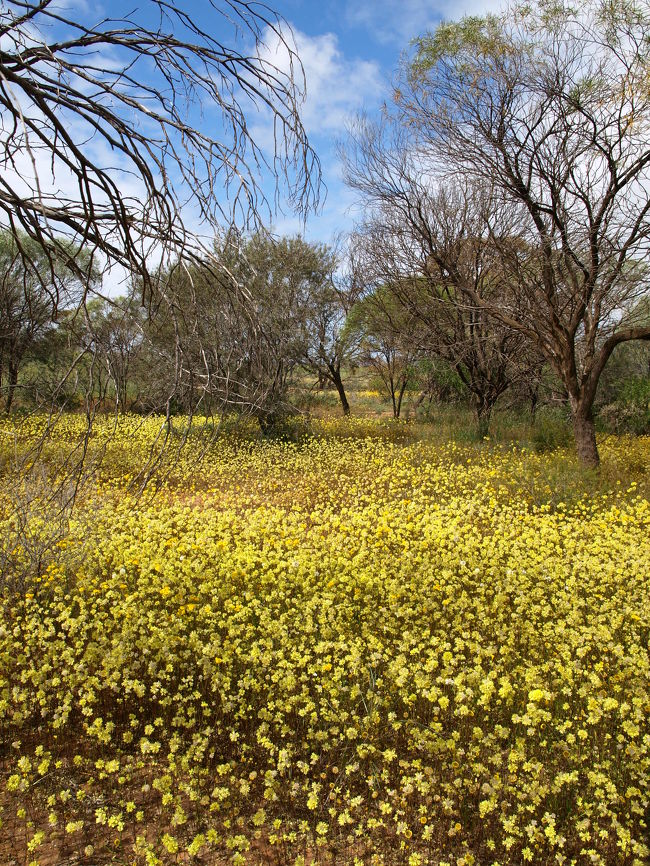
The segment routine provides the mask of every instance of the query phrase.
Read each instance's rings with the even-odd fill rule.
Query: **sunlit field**
[[[650,781],[650,506],[648,498],[649,439],[601,438],[602,470],[597,474],[578,470],[571,449],[541,453],[493,443],[441,444],[402,424],[365,420],[316,422],[297,442],[269,441],[239,430],[212,439],[199,423],[184,446],[180,420],[160,455],[165,432],[160,419],[124,418],[106,441],[115,421],[101,421],[86,444],[85,481],[78,486],[74,511],[61,510],[78,477],[72,471],[84,445],[82,419],[63,418],[31,468],[13,469],[42,432],[39,420],[0,424],[0,454],[4,475],[1,516],[0,725],[0,862],[23,864],[307,864],[311,863],[488,866],[512,864],[647,864]],[[142,493],[141,467],[153,458],[157,472]],[[64,468],[60,459],[75,441],[80,449]]]

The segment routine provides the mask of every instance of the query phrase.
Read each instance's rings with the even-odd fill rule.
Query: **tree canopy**
[[[495,304],[475,295],[474,300],[505,324],[521,332],[540,349],[566,388],[572,409],[578,452],[583,462],[595,466],[598,461],[592,411],[598,380],[614,348],[624,341],[650,338],[648,324],[634,321],[632,312],[648,291],[647,269],[642,263],[650,251],[650,92],[647,85],[650,68],[650,13],[646,3],[586,1],[577,11],[566,3],[541,1],[511,6],[505,16],[470,17],[444,24],[417,40],[415,57],[406,64],[394,99],[400,120],[413,135],[414,147],[429,157],[432,173],[438,180],[461,177],[474,183],[488,183],[498,193],[487,217],[491,237],[500,248],[504,275],[508,278],[509,296]]]

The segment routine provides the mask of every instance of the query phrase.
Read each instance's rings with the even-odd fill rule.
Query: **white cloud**
[[[377,41],[387,44],[395,44],[406,49],[410,40],[432,28],[442,19],[450,20],[457,19],[463,15],[479,15],[498,11],[504,7],[504,0],[437,0],[433,2],[429,0],[356,0],[350,4],[345,16],[350,24],[365,28]]]
[[[325,199],[321,201],[322,210],[310,218],[306,227],[306,236],[311,239],[329,239],[339,231],[350,226],[350,220],[346,212],[353,200],[340,179],[341,168],[334,153],[334,144],[345,137],[347,125],[355,115],[364,108],[373,110],[387,92],[387,83],[383,77],[379,63],[345,55],[335,34],[327,33],[311,36],[295,29],[286,38],[300,60],[304,72],[305,100],[299,107],[301,120],[313,145],[321,157],[323,178],[327,191]],[[301,88],[300,71],[296,61],[291,69],[291,55],[276,33],[267,32],[259,54],[261,61],[270,64],[286,75],[293,73],[297,86]],[[256,122],[250,126],[251,136],[268,156],[274,154],[273,123],[267,112],[260,112]],[[293,214],[276,214],[273,229],[278,234],[303,234],[305,227],[300,219]]]
[[[349,118],[368,101],[376,102],[385,88],[378,62],[353,58],[347,58],[340,49],[337,36],[331,33],[313,36],[294,30],[295,48],[304,69],[306,96],[300,112],[303,123],[309,135],[325,133],[338,135],[342,133]],[[260,53],[263,60],[272,64],[285,73],[290,74],[290,54],[275,34],[267,33],[263,49]],[[294,63],[294,71],[297,78],[299,73]]]
[[[74,11],[80,14],[86,14],[93,12],[99,15],[103,16],[104,10],[102,5],[95,3],[91,4],[88,0],[57,0],[51,5],[50,10],[58,14],[64,14],[70,11]]]

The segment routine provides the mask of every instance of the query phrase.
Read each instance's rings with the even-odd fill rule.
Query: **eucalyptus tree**
[[[417,41],[415,56],[407,62],[394,97],[402,124],[412,132],[418,147],[437,161],[442,176],[490,185],[501,202],[491,213],[491,235],[509,285],[508,295],[491,300],[471,291],[473,302],[538,346],[568,393],[578,454],[584,464],[595,467],[599,461],[592,410],[599,380],[612,351],[625,341],[650,339],[650,325],[633,317],[640,299],[648,293],[648,274],[642,263],[650,252],[650,93],[647,84],[650,73],[650,10],[646,2],[589,0],[575,8],[564,2],[538,1],[509,7],[504,14],[443,23]],[[517,215],[506,233],[501,225],[502,208]]]
[[[146,329],[151,368],[158,371],[155,386],[187,408],[248,414],[257,418],[263,432],[271,432],[294,410],[289,394],[293,374],[319,351],[317,321],[331,276],[333,261],[330,251],[324,246],[310,244],[300,237],[271,238],[266,232],[246,236],[232,230],[216,244],[212,254],[221,266],[216,272],[210,264],[188,268],[178,264],[161,277],[169,304],[161,307]],[[176,318],[169,313],[171,304],[180,312]]]
[[[76,306],[88,286],[92,286],[98,277],[91,269],[89,257],[80,255],[79,251],[71,249],[69,243],[62,239],[55,239],[49,252],[45,251],[38,242],[21,232],[15,235],[7,230],[0,232],[0,393],[4,398],[6,411],[10,411],[18,385],[20,368],[35,344],[55,328],[62,309]],[[74,270],[69,267],[70,257],[75,257],[76,264]]]

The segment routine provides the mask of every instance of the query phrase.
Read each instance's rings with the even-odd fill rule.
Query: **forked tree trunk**
[[[583,466],[590,468],[598,468],[600,460],[596,442],[595,427],[591,406],[587,409],[578,405],[573,412],[573,427],[578,459]]]
[[[392,378],[390,382],[393,414],[394,419],[400,419],[402,400],[405,388],[403,383],[398,390],[397,386],[393,381]]]

